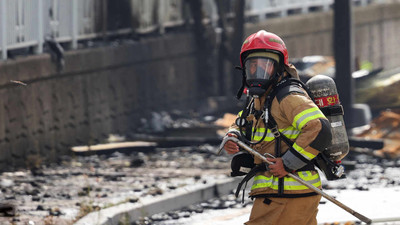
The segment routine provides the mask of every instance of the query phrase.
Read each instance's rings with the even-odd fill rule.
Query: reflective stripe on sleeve
[[[301,130],[305,124],[311,120],[319,118],[325,118],[324,114],[320,111],[318,107],[312,107],[314,108],[307,109],[296,115],[293,121],[292,125],[299,130]]]
[[[313,154],[304,150],[303,148],[299,146],[295,143],[294,143],[292,147],[305,158],[309,160],[311,160],[317,156]]]

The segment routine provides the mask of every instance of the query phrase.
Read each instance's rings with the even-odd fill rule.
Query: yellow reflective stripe
[[[240,111],[237,115],[239,117],[242,115],[243,111],[244,110]]]
[[[295,139],[299,136],[300,132],[300,131],[291,126],[290,127],[283,129],[279,129],[280,132],[284,135],[290,139]],[[261,140],[261,139],[263,136],[266,129],[264,128],[257,128],[254,133],[253,139],[257,141]],[[270,141],[274,140],[274,136],[270,129],[267,129],[267,133],[265,138],[264,141]],[[253,130],[254,132],[254,129]]]
[[[320,178],[319,177],[319,175],[320,174],[316,173],[313,175],[311,171],[299,171],[297,175],[301,178],[306,181],[308,181],[316,179]]]
[[[265,132],[266,129],[261,127],[262,128],[258,128],[257,127],[256,132],[260,132],[261,133]],[[266,131],[269,132],[269,129]],[[253,130],[254,132],[254,129]]]
[[[263,141],[270,141],[274,140],[274,137],[270,137],[266,135],[266,136]],[[263,136],[255,136],[254,135],[253,140],[258,141],[260,141],[261,140]]]
[[[311,120],[319,118],[325,118],[324,114],[320,111],[318,107],[314,107],[309,109],[308,109],[296,115],[293,121],[292,125],[298,129],[299,130],[301,130],[304,125]]]
[[[286,184],[290,182],[287,182],[285,180],[284,190],[303,190],[310,189],[307,186],[303,185],[288,185]],[[318,187],[321,186],[321,182],[319,178],[318,181],[314,182],[315,183],[307,182],[310,184],[314,186],[314,187]],[[298,183],[297,180],[296,183]]]
[[[254,178],[253,186],[252,184],[251,190],[253,190],[259,188],[270,188],[274,190],[278,190],[278,182],[279,178],[271,176],[272,177],[268,177],[261,175],[259,175]],[[310,171],[300,171],[302,172],[298,172],[299,177],[301,178],[308,183],[314,186],[314,187],[318,187],[321,186],[321,181],[318,173],[312,175]],[[284,190],[304,190],[309,189],[308,187],[298,182],[292,178],[290,177],[284,177]]]
[[[277,190],[278,188],[277,181],[278,183],[278,181],[276,177],[274,182],[273,178],[275,177],[268,177],[261,175],[257,175],[259,176],[255,176],[253,184],[251,188],[251,190],[259,188],[264,188],[268,187]],[[277,184],[274,184],[275,183]]]
[[[267,130],[267,132],[266,130],[266,128],[257,128],[254,133],[253,139],[257,141],[261,140],[264,135],[265,131],[266,132],[268,133],[265,134],[265,138],[264,141],[270,141],[274,140],[274,136],[272,132],[268,129]]]
[[[300,132],[300,131],[295,128],[291,126],[289,127],[284,129],[280,129],[280,132],[290,139],[295,139],[299,136]]]
[[[313,154],[304,150],[303,148],[299,146],[298,146],[295,142],[292,147],[304,157],[309,160],[313,159],[313,158],[317,156]]]
[[[264,134],[266,130],[266,128],[257,128],[254,132],[254,128],[253,127],[254,136],[253,134],[253,138],[256,142],[257,141],[261,140],[264,135]],[[267,129],[267,134],[266,132],[264,141],[270,141],[274,140],[274,136],[273,135],[270,131],[271,130]]]

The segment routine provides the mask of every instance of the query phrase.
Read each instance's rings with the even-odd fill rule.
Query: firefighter
[[[271,154],[277,158],[268,158],[274,165],[267,165],[257,158],[254,158],[255,167],[247,174],[246,179],[253,178],[253,182],[249,195],[254,201],[249,220],[244,224],[251,225],[259,224],[278,225],[317,225],[316,217],[321,196],[286,175],[290,172],[294,173],[317,188],[321,188],[321,180],[312,160],[325,148],[331,143],[332,136],[328,120],[315,104],[304,89],[289,80],[299,79],[295,67],[288,62],[288,52],[282,39],[276,34],[261,30],[246,38],[242,46],[240,54],[240,61],[244,77],[243,84],[250,98],[245,107],[238,115],[237,122],[230,127],[227,135],[245,138],[252,148],[264,155]],[[240,150],[236,143],[229,141],[224,146],[225,151],[230,154],[238,154]]]

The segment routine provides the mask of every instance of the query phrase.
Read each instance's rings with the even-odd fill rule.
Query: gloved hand
[[[235,142],[231,141],[227,141],[225,145],[224,146],[225,151],[229,154],[234,154],[238,152],[239,152],[239,147]],[[237,139],[237,135],[236,135],[232,133],[228,133],[227,136],[232,137],[236,137]]]
[[[284,165],[282,159],[283,158],[267,158],[267,160],[274,163],[274,164],[268,166],[270,170],[271,173],[276,177],[282,178],[283,177],[287,175],[289,173],[285,170]]]

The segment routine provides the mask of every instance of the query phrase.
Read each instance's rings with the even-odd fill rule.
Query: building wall
[[[374,68],[382,67],[385,69],[391,69],[399,67],[400,57],[400,39],[398,38],[400,34],[400,3],[389,3],[385,4],[370,5],[363,7],[353,7],[353,15],[354,57],[361,62],[364,61],[369,61],[373,63]],[[291,58],[296,57],[302,57],[308,55],[322,55],[333,56],[333,31],[334,27],[333,20],[333,11],[320,13],[313,13],[302,15],[297,15],[284,18],[278,18],[270,19],[258,24],[248,24],[246,27],[246,36],[261,29],[264,29],[277,34],[282,37],[286,44]]]
[[[106,47],[66,52],[64,69],[60,74],[56,70],[56,66],[49,55],[45,54],[0,62],[0,94],[4,97],[0,99],[0,129],[0,168],[6,170],[15,166],[25,166],[27,157],[43,160],[53,161],[60,155],[70,153],[70,146],[89,144],[96,144],[103,141],[112,133],[125,134],[135,131],[140,124],[140,118],[147,118],[151,111],[169,110],[173,107],[180,108],[190,108],[194,106],[196,95],[196,73],[190,71],[195,71],[196,60],[193,39],[190,33],[156,38],[148,38],[136,43],[122,45],[118,47]],[[9,82],[13,80],[25,82],[26,86]]]

